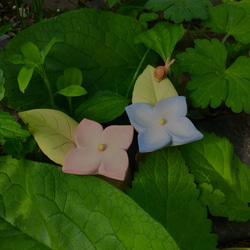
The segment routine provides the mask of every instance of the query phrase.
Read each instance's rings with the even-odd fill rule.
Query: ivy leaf
[[[206,7],[211,6],[211,2],[208,0],[202,0],[198,1],[194,0],[181,0],[183,1],[177,0],[150,0],[146,3],[145,7],[149,9],[153,9],[155,11],[163,11],[164,17],[164,18],[169,19],[178,23],[182,22],[183,20],[188,21],[189,21],[194,18],[199,18],[203,19],[203,20],[207,18],[207,13],[208,11]]]
[[[0,102],[4,97],[5,91],[4,82],[5,84],[5,79],[3,75],[3,72],[0,68]]]
[[[88,119],[96,121],[100,123],[103,123],[111,121],[120,116],[125,112],[125,107],[129,104],[130,100],[118,94],[114,93],[110,91],[100,91],[102,92],[97,92],[96,95],[95,95],[84,102],[79,106],[77,108],[75,112],[75,116],[78,121],[80,121],[84,118],[88,118]]]
[[[199,199],[205,206],[208,206],[210,213],[214,215],[215,216],[219,216],[226,213],[227,209],[225,205],[224,206],[225,201],[225,197],[224,193],[217,189],[214,190],[211,184],[203,183],[198,186],[200,190],[200,194]]]
[[[212,39],[211,42],[205,39],[203,40],[195,40],[195,49],[191,48],[187,49],[185,52],[178,55],[179,62],[182,69],[192,74],[191,81],[187,83],[187,88],[194,91],[190,94],[195,107],[200,107],[205,108],[210,104],[211,108],[216,108],[221,105],[222,101],[225,101],[226,105],[231,108],[233,112],[241,112],[243,108],[248,113],[250,113],[250,74],[249,70],[250,64],[250,59],[244,56],[238,57],[229,68],[226,69],[227,52],[225,46],[216,39]]]
[[[50,100],[42,79],[35,74],[32,78],[29,86],[24,94],[20,92],[17,85],[16,78],[20,69],[20,65],[14,65],[6,60],[10,55],[20,53],[20,45],[29,40],[39,48],[45,48],[51,40],[55,37],[65,42],[56,43],[51,49],[45,60],[45,68],[51,87],[53,94],[57,91],[56,83],[59,76],[63,74],[64,70],[69,67],[79,68],[84,76],[84,87],[88,93],[88,97],[94,96],[97,91],[102,91],[109,90],[125,96],[127,92],[138,66],[146,51],[145,45],[141,44],[134,45],[134,40],[137,35],[146,30],[139,22],[129,17],[98,10],[83,8],[76,11],[67,12],[55,18],[51,18],[45,22],[40,22],[26,29],[15,36],[0,54],[0,67],[4,72],[7,83],[5,97],[3,101],[8,107],[18,110],[27,110],[35,108],[46,107],[50,106]],[[147,55],[143,67],[149,63],[156,64],[157,56],[153,51]],[[61,97],[62,101],[58,104],[63,109],[68,110],[68,103]],[[74,108],[83,102],[83,98],[74,98]]]
[[[24,235],[23,242],[26,246],[21,249],[29,249],[25,242],[26,235],[39,245],[45,246],[37,249],[82,249],[132,249],[139,250],[141,249],[178,250],[179,248],[165,229],[153,219],[125,194],[104,181],[92,176],[78,176],[63,173],[60,168],[52,165],[24,160],[20,161],[15,160],[10,157],[0,157],[0,218],[20,232]],[[16,244],[21,240],[17,237],[12,239]],[[8,240],[5,235],[4,240]]]
[[[150,65],[148,65],[146,69],[143,72],[137,79],[134,88],[132,100],[133,103],[141,102],[148,103],[154,107],[156,103],[162,99],[173,96],[179,96],[170,80],[167,78],[159,82],[156,81],[154,77],[154,72],[155,68]]]
[[[231,35],[238,41],[244,44],[246,44],[250,42],[250,28],[248,24],[249,24],[250,20],[250,10],[248,14],[243,8],[242,8],[235,5],[227,4],[222,4],[217,6],[209,9],[209,16],[207,20],[203,22],[203,25],[209,28],[211,28],[212,31],[220,33],[224,33],[230,35]]]
[[[49,109],[34,109],[28,111],[20,112],[19,115],[26,125],[27,123],[30,131],[34,137],[40,148],[51,160],[57,163],[62,165],[64,160],[65,156],[69,150],[76,147],[74,140],[74,134],[78,123],[64,113],[60,111]]]
[[[184,29],[182,24],[172,24],[164,22],[159,22],[161,23],[158,23],[152,28],[147,31],[140,34],[135,38],[135,43],[144,43],[148,48],[152,49],[160,55],[164,62],[166,61],[167,57],[171,55],[177,42],[181,39],[184,34]]]
[[[250,201],[249,195],[250,183],[250,170],[247,165],[242,163],[237,155],[233,151],[233,147],[227,138],[221,138],[213,134],[204,133],[204,138],[201,140],[190,144],[181,146],[181,151],[189,167],[191,172],[195,177],[195,181],[199,183],[206,183],[214,188],[214,190],[220,190],[225,196],[225,204],[227,211],[221,214],[219,216],[227,217],[231,220],[242,221],[246,221],[250,219],[250,208],[248,205]],[[215,213],[218,216],[219,210]],[[209,211],[213,213],[213,210]]]
[[[139,172],[135,174],[134,180],[132,183],[132,189],[127,190],[128,195],[132,198],[154,218],[167,228],[168,231],[181,249],[199,250],[202,249],[206,250],[216,249],[216,235],[210,234],[211,230],[211,223],[207,218],[207,211],[198,200],[199,192],[196,187],[193,175],[188,173],[188,168],[177,147],[173,147],[156,151],[147,156],[145,163],[140,162],[139,168]]]

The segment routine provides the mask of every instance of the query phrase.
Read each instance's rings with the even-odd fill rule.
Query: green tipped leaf
[[[19,113],[20,118],[27,124],[30,131],[34,137],[40,148],[51,160],[57,163],[62,165],[67,152],[71,149],[76,147],[74,140],[74,134],[77,127],[78,123],[64,113],[60,111],[49,109],[35,109],[33,110],[25,111]]]
[[[21,91],[23,94],[25,90],[29,84],[32,77],[34,71],[34,67],[24,66],[23,66],[20,71],[18,75],[18,78],[17,78],[20,91]]]
[[[31,64],[32,65],[38,65],[42,63],[41,58],[40,52],[38,48],[33,42],[27,41],[25,43],[21,45],[20,49],[26,60],[26,62]]]
[[[43,50],[41,50],[40,54],[42,58],[43,63],[47,55],[55,43],[62,42],[63,42],[63,40],[59,38],[54,37]]]
[[[57,93],[67,97],[74,97],[81,96],[87,94],[87,91],[82,87],[78,85],[71,85],[67,87],[58,91]]]
[[[181,39],[184,34],[184,29],[182,24],[177,25],[177,24],[173,25],[169,23],[163,22],[159,22],[161,23],[157,23],[154,27],[149,30],[138,35],[135,40],[135,43],[144,43],[148,48],[152,49],[160,55],[164,62],[166,61],[167,57],[171,55],[177,42]]]
[[[35,249],[86,249],[95,249],[99,250],[108,249],[130,249],[139,250],[143,249],[172,250],[179,250],[179,248],[165,229],[158,223],[154,220],[130,198],[119,190],[104,181],[92,176],[82,176],[62,173],[61,168],[50,164],[34,162],[25,160],[19,161],[15,160],[10,157],[0,157],[0,217],[7,223],[13,227],[25,237],[32,239],[34,243],[28,242],[23,246],[18,244],[19,240],[17,235],[11,239],[19,249],[29,249],[33,245]],[[0,239],[7,240],[2,233]]]
[[[139,168],[139,172],[135,174],[134,180],[132,183],[132,189],[127,190],[128,195],[131,197],[155,219],[165,226],[180,248],[180,249],[201,250],[199,249],[208,250],[216,249],[217,236],[209,233],[211,232],[211,223],[207,218],[207,210],[198,200],[199,192],[195,185],[193,175],[189,174],[189,171],[181,154],[177,147],[164,149],[153,152],[147,156],[144,164],[140,162]]]
[[[206,183],[212,186],[214,190],[219,190],[224,194],[225,198],[224,204],[226,208],[226,211],[221,210],[214,211],[214,204],[209,211],[212,213],[217,212],[213,215],[227,217],[231,220],[242,221],[246,221],[250,219],[250,209],[249,205],[250,201],[249,193],[250,187],[250,169],[247,165],[242,163],[237,155],[233,152],[233,146],[228,139],[219,137],[213,134],[204,133],[204,137],[202,140],[194,142],[190,144],[181,146],[181,150],[186,162],[190,168],[191,173],[195,176],[195,181],[199,183]]]
[[[84,102],[76,109],[75,114],[77,120],[80,121],[84,118],[87,118],[98,122],[103,123],[111,121],[120,116],[125,112],[125,107],[129,104],[130,100],[118,94],[108,91],[104,91],[102,92],[97,92],[95,96],[92,97]]]

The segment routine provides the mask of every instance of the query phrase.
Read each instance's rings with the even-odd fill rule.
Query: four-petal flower
[[[104,129],[99,123],[87,119],[83,119],[76,129],[75,136],[75,142],[78,148],[71,149],[65,157],[62,170],[64,172],[76,174],[100,174],[112,178],[120,180],[124,180],[125,178],[129,163],[127,152],[124,150],[128,149],[132,142],[133,138],[133,126],[127,125],[115,126],[117,125],[110,126]]]
[[[197,140],[202,138],[203,136],[195,127],[191,121],[186,117],[187,112],[187,108],[186,99],[184,96],[172,96],[158,101],[154,107],[149,104],[145,103],[136,103],[132,104],[125,108],[131,123],[139,133],[138,137],[139,151],[142,152],[151,152],[166,146],[172,146],[184,144],[193,141]]]

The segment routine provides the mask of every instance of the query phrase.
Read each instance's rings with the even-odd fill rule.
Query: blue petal
[[[158,125],[151,129],[145,130],[140,132],[138,136],[139,151],[142,153],[145,152],[151,152],[157,150],[170,144],[171,142],[171,137],[166,133],[161,125]]]
[[[184,117],[180,118],[177,118],[170,121],[164,127],[165,131],[169,133],[169,134],[172,138],[172,146],[180,145],[188,143],[203,138],[203,135],[197,130],[193,124],[188,118]]]
[[[157,122],[157,120],[156,120],[153,107],[149,104],[145,103],[135,103],[130,105],[125,108],[126,111],[128,116],[131,123],[135,128],[138,132],[154,126]]]
[[[187,113],[187,109],[186,98],[183,96],[172,96],[174,97],[170,97],[163,99],[156,103],[156,104],[154,108],[157,118],[163,118],[167,121],[169,121],[177,117],[185,117]]]

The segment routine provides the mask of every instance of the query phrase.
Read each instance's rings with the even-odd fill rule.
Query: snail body
[[[174,63],[175,59],[172,59],[169,63],[170,57],[167,57],[167,58],[166,62],[164,66],[159,66],[155,68],[154,72],[154,76],[156,81],[159,82],[166,78],[169,71],[171,65]]]

